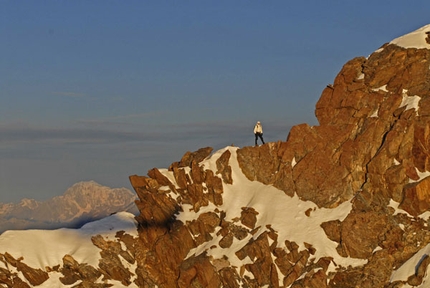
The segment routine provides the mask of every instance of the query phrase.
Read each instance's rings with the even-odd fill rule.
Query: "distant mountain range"
[[[61,196],[55,197],[46,201],[37,201],[33,199],[23,199],[18,203],[0,203],[0,233],[9,230],[40,229],[54,229],[63,227],[68,228],[77,228],[88,222],[103,218],[113,213],[123,211],[127,211],[134,214],[138,213],[135,203],[136,195],[128,189],[124,188],[112,188],[101,185],[93,181],[78,182],[71,187]]]

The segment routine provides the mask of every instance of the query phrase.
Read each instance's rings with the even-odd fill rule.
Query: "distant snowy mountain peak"
[[[79,227],[87,222],[96,220],[107,216],[116,212],[129,210],[133,213],[136,213],[134,202],[136,198],[135,194],[125,188],[110,188],[99,184],[93,181],[78,182],[68,189],[63,195],[55,197],[46,201],[37,201],[33,199],[23,199],[18,204],[12,203],[4,204],[0,205],[0,233],[10,229],[51,229],[63,227]]]
[[[29,208],[30,209],[34,209],[38,206],[38,202],[37,201],[33,199],[24,198],[20,201],[19,205],[23,207]]]

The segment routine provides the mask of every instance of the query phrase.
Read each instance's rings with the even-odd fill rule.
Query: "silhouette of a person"
[[[257,146],[257,141],[259,137],[264,145],[265,143],[263,139],[263,129],[261,124],[258,120],[254,128],[255,140],[255,146]]]

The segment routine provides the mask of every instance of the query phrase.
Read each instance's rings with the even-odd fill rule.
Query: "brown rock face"
[[[372,211],[366,212],[359,212],[348,215],[341,225],[341,235],[342,247],[344,250],[345,256],[366,259],[372,256],[374,250],[379,244],[379,240],[386,232],[387,226],[387,216],[382,213],[379,214]],[[361,236],[366,233],[366,237]]]
[[[216,162],[217,166],[217,173],[220,173],[224,182],[228,184],[233,184],[232,176],[231,174],[232,172],[230,164],[229,166],[229,161],[231,154],[230,150],[226,150]]]
[[[402,202],[399,208],[403,209],[412,215],[417,216],[429,210],[430,206],[430,178],[426,178],[421,181],[411,184],[406,185],[404,189],[404,197]]]
[[[189,152],[185,153],[181,160],[178,162],[174,162],[169,168],[169,170],[173,170],[175,168],[189,167],[192,163],[194,160],[197,164],[198,163],[202,161],[210,155],[214,148],[210,147],[206,147],[198,150],[194,152]]]
[[[259,148],[246,147],[238,151],[239,162],[243,171],[249,179],[275,185],[289,195],[296,193],[303,199],[312,201],[321,207],[333,207],[349,199],[363,188],[368,188],[365,193],[380,194],[400,202],[404,199],[404,187],[410,177],[413,181],[418,179],[417,171],[424,172],[428,170],[428,160],[429,134],[427,105],[430,93],[429,70],[430,51],[425,49],[404,49],[394,45],[388,45],[380,52],[375,52],[368,58],[356,58],[345,64],[333,84],[325,88],[316,106],[316,114],[321,126],[311,127],[305,124],[292,127],[286,143],[265,145]],[[417,109],[410,109],[401,103],[406,99],[413,99],[421,96]],[[384,191],[372,191],[387,186],[391,188]]]
[[[61,271],[64,276],[60,278],[61,283],[65,285],[70,285],[81,280],[83,284],[84,283],[94,283],[100,276],[102,273],[95,268],[89,265],[85,264],[80,264],[70,255],[65,255],[63,258],[63,266]]]
[[[22,262],[23,259],[16,259],[8,253],[0,254],[0,262],[7,263],[6,267],[10,265],[15,268],[19,272],[21,272],[25,280],[33,286],[38,286],[45,282],[49,277],[47,272],[40,269],[36,269],[29,266]],[[17,274],[13,272],[9,269],[0,268],[0,282],[3,288],[3,283],[7,287],[31,287],[25,282],[19,278]]]

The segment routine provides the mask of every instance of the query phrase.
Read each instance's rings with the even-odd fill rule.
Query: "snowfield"
[[[0,235],[0,253],[8,252],[16,259],[22,257],[24,263],[33,268],[39,268],[43,270],[48,266],[62,265],[62,258],[67,254],[72,255],[74,259],[81,263],[86,263],[94,267],[98,267],[100,257],[99,252],[101,250],[92,244],[91,237],[97,235],[102,235],[105,239],[114,240],[116,232],[123,230],[128,234],[133,236],[137,236],[137,223],[134,218],[133,214],[126,212],[121,212],[97,221],[89,223],[78,229],[36,230],[14,231],[7,231]],[[65,286],[60,283],[59,277],[63,275],[56,272],[49,272],[49,279],[41,285],[36,287],[54,288]],[[0,268],[10,269],[18,274],[22,280],[26,280],[23,275],[11,266],[6,267],[0,260]],[[124,287],[118,282],[112,281],[113,287]],[[132,284],[128,287],[137,287]]]

